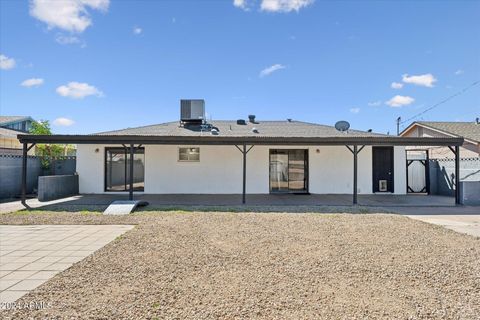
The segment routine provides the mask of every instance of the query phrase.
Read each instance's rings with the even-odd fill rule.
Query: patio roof
[[[240,145],[244,144],[255,145],[361,145],[396,146],[462,146],[464,139],[460,137],[410,137],[388,136],[351,136],[347,134],[344,136],[293,137],[277,136],[219,136],[207,134],[200,136],[162,136],[158,135],[154,136],[150,135],[42,135],[20,134],[17,136],[21,143],[45,143],[68,144],[141,144],[145,145],[152,144],[174,144],[221,145]]]

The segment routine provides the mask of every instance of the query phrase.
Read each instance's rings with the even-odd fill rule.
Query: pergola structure
[[[164,136],[142,135],[26,135],[22,134],[17,137],[23,145],[22,180],[22,203],[26,206],[27,162],[27,153],[36,143],[51,144],[114,144],[122,146],[130,151],[129,199],[133,201],[133,160],[135,148],[145,145],[225,145],[236,146],[243,155],[243,178],[242,203],[246,204],[246,182],[247,174],[246,170],[247,154],[255,145],[274,146],[346,146],[351,152],[353,156],[353,178],[352,202],[355,206],[358,202],[357,179],[357,157],[365,146],[413,146],[420,147],[443,146],[449,147],[455,155],[455,204],[460,204],[459,176],[460,168],[460,157],[459,148],[464,142],[464,138],[452,137],[410,137],[388,136],[370,136],[362,137],[358,136],[322,137],[286,137],[252,136],[247,137],[206,135],[202,136]]]

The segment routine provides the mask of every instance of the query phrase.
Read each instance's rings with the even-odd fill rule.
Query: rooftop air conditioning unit
[[[202,122],[205,118],[205,101],[202,99],[190,99],[188,100],[181,100],[180,102],[181,108],[180,113],[180,120],[183,122]]]

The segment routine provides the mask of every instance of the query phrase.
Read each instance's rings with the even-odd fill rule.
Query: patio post
[[[244,142],[243,147],[243,152],[242,150],[243,156],[243,182],[242,199],[242,204],[245,204],[246,202],[246,156],[247,154],[246,145]]]
[[[460,155],[459,146],[455,146],[455,204],[459,205],[460,203]]]
[[[134,165],[134,145],[132,144],[130,144],[130,154],[129,175],[129,200],[133,200],[133,183]]]
[[[234,146],[242,153],[243,157],[243,178],[242,197],[242,204],[245,204],[246,202],[246,167],[247,153],[252,149],[254,145],[251,145],[247,150],[247,146],[246,143],[243,143],[243,148],[241,148],[237,145]]]
[[[358,192],[357,188],[358,180],[358,153],[361,152],[365,145],[363,145],[359,149],[357,145],[353,145],[353,150],[350,146],[346,145],[347,149],[353,154],[353,205],[359,204],[358,203]]]
[[[27,180],[27,153],[28,149],[27,148],[27,143],[23,143],[22,163],[22,167],[21,186],[21,202],[25,207],[26,205],[26,188]]]
[[[358,160],[358,156],[357,158],[358,153],[357,149],[357,145],[354,145],[353,148],[354,163],[353,190],[353,203],[355,206],[358,202],[357,187],[357,178]]]

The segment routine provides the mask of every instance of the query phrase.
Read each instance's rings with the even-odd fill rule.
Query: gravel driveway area
[[[104,216],[87,214],[57,213],[16,214],[0,215],[0,224],[138,224],[135,228],[24,296],[18,303],[35,301],[46,307],[33,310],[27,308],[1,311],[0,319],[35,318],[150,319],[366,319],[477,319],[480,312],[480,239],[437,226],[395,215],[371,214],[330,214],[151,212],[124,216]]]

